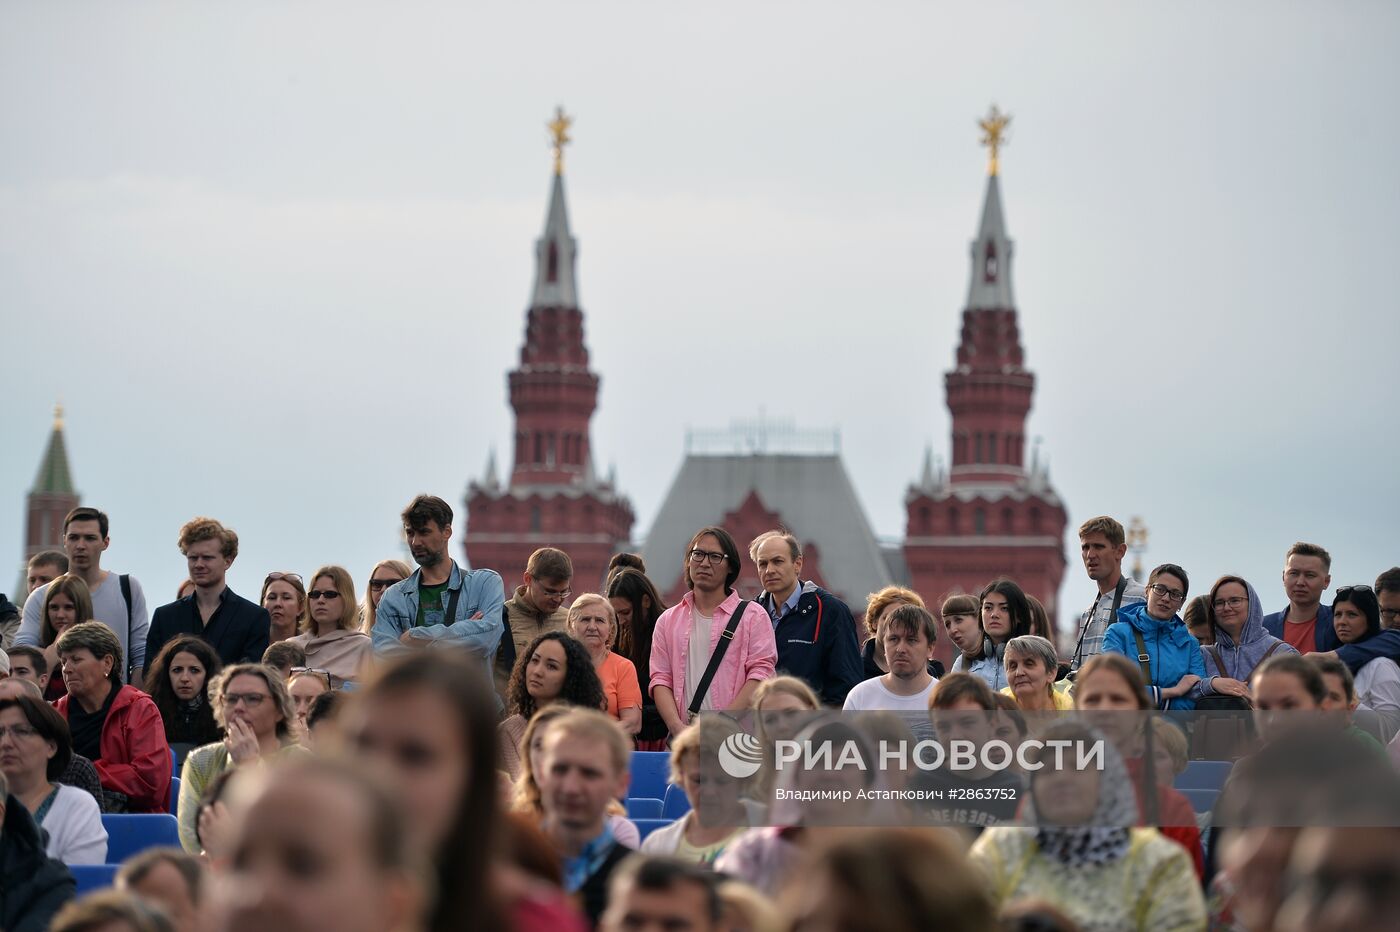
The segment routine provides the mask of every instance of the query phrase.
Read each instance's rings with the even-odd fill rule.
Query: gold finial
[[[54,430],[61,430],[64,425],[64,409],[62,403],[60,402],[55,405],[54,414]]]
[[[1126,541],[1128,548],[1134,555],[1133,577],[1139,580],[1144,579],[1143,574],[1142,554],[1147,549],[1149,537],[1149,530],[1140,516],[1133,516],[1126,531]]]
[[[984,132],[980,143],[990,149],[989,175],[997,176],[999,168],[999,149],[1006,143],[1005,134],[1006,128],[1011,121],[1011,115],[1002,113],[994,103],[985,119],[980,120],[978,125]]]
[[[554,160],[554,170],[557,176],[562,174],[563,162],[563,147],[572,141],[567,132],[572,122],[572,118],[566,115],[561,106],[557,107],[554,119],[546,124],[552,136],[552,148]]]

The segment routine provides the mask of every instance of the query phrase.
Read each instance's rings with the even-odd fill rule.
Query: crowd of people
[[[1227,573],[1192,599],[1187,569],[1165,562],[1139,582],[1124,574],[1125,529],[1110,516],[1087,520],[1078,533],[1093,600],[1061,644],[1043,604],[1005,576],[932,605],[910,589],[887,586],[856,609],[803,574],[799,541],[777,528],[741,548],[722,527],[699,528],[682,553],[685,593],[669,607],[636,554],[617,553],[602,580],[576,580],[567,552],[546,546],[531,555],[509,594],[498,571],[452,560],[453,510],[441,498],[418,495],[400,516],[413,563],[382,559],[358,591],[346,567],[267,572],[256,604],[227,586],[240,540],[218,520],[194,518],[177,535],[189,577],[175,600],[149,611],[139,579],[103,568],[109,517],[86,506],[66,516],[63,548],[32,557],[23,607],[0,625],[0,929],[117,932],[216,930],[559,930],[1274,929],[1384,928],[1396,924],[1400,870],[1400,567],[1365,585],[1331,586],[1331,556],[1320,546],[1297,542],[1283,555],[1283,609],[1269,615],[1252,583]],[[1035,750],[1006,769],[987,764],[873,775],[782,769],[774,756],[781,740],[1033,746],[1095,741],[1105,749],[1097,767],[1050,766]],[[123,863],[112,888],[77,899],[71,868],[108,860],[103,814],[167,812],[177,817],[179,847],[149,849]],[[636,750],[666,752],[685,814],[644,834],[626,809]],[[1193,758],[1237,761],[1212,813],[1200,813],[1172,783]],[[751,737],[764,761],[749,777],[725,769],[725,753]],[[851,804],[851,788],[923,803]],[[735,590],[746,558],[763,591]],[[940,636],[955,648],[949,670],[934,658]],[[181,779],[172,805],[172,761]]]

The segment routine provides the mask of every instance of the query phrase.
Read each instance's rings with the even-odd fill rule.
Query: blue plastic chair
[[[630,770],[631,780],[628,792],[628,797],[663,799],[669,778],[670,756],[668,752],[660,751],[633,751]]]
[[[634,819],[632,820],[638,829],[641,839],[644,840],[653,832],[672,824],[673,820],[663,819]]]
[[[119,865],[110,863],[99,865],[70,865],[69,869],[76,881],[76,892],[80,897],[90,892],[111,887]]]
[[[1231,761],[1192,760],[1188,762],[1185,770],[1176,778],[1174,785],[1178,790],[1199,789],[1221,790],[1233,766]]]
[[[103,814],[102,823],[108,834],[108,846],[107,861],[109,865],[120,864],[128,858],[150,848],[160,846],[180,846],[178,822],[174,815],[163,813],[150,814]]]
[[[168,812],[173,815],[178,815],[178,801],[180,792],[181,782],[180,777],[172,777],[168,806]]]
[[[630,797],[625,801],[626,814],[628,819],[658,819],[663,817],[663,801],[658,798]]]
[[[691,809],[691,805],[682,787],[672,784],[667,787],[663,802],[662,817],[668,819],[679,819],[688,813]]]
[[[1198,813],[1212,811],[1220,791],[1212,789],[1188,788],[1179,791],[1186,797],[1191,804],[1194,811]]]

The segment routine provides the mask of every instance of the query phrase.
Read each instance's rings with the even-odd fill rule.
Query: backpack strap
[[[718,670],[741,621],[746,608],[750,604],[750,600],[741,600],[731,616],[725,629],[711,654],[707,665],[688,708],[688,715],[693,719],[698,713],[712,681]]]
[[[133,601],[133,597],[130,574],[120,574],[119,579],[120,588],[126,606],[127,614],[126,664],[128,669],[128,680],[129,682],[134,668],[132,657]]]
[[[1141,632],[1135,627],[1132,628],[1138,651],[1137,659],[1146,679],[1147,684],[1150,689],[1152,685],[1151,662],[1150,656],[1147,652],[1144,638]]]

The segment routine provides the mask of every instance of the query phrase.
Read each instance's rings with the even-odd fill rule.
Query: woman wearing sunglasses
[[[369,575],[365,595],[359,609],[360,629],[368,635],[372,632],[379,603],[387,589],[394,584],[407,578],[412,574],[412,570],[403,560],[388,559],[377,562]]]
[[[1206,672],[1199,643],[1191,634],[1177,612],[1185,602],[1189,583],[1185,570],[1176,564],[1163,564],[1152,570],[1146,590],[1146,601],[1123,606],[1118,613],[1118,619],[1106,631],[1103,646],[1104,651],[1123,655],[1138,663],[1148,682],[1150,695],[1156,708],[1163,710],[1193,710]]]
[[[302,629],[306,618],[307,596],[303,580],[297,573],[271,572],[265,578],[259,603],[270,613],[269,643],[274,644],[292,638]]]
[[[1383,743],[1389,742],[1400,729],[1400,668],[1394,661],[1384,657],[1376,657],[1355,671],[1355,696],[1360,704],[1359,710],[1371,710],[1372,716],[1363,712],[1358,716],[1364,724],[1374,725],[1380,732],[1378,736]],[[1340,587],[1332,604],[1334,629],[1339,640],[1344,644],[1357,644],[1371,639],[1381,632],[1380,610],[1377,596],[1368,585]]]
[[[311,577],[312,585],[308,593],[309,617],[301,634],[288,639],[289,643],[302,647],[306,654],[306,667],[329,671],[332,688],[339,688],[345,681],[359,678],[372,653],[372,640],[359,628],[358,607],[355,602],[353,582],[349,573],[343,567],[328,565],[320,568]]]

